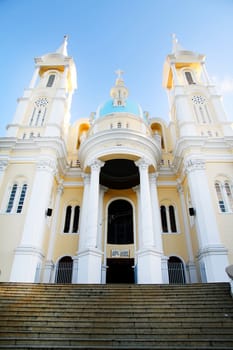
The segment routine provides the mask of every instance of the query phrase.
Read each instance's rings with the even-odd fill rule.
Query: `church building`
[[[77,86],[76,64],[67,52],[67,36],[61,46],[54,52],[35,58],[35,70],[29,85],[18,102],[16,112],[6,131],[6,136],[0,139],[0,282],[9,282],[101,284],[108,283],[129,283],[144,284],[214,282],[229,281],[225,270],[233,261],[233,128],[224,111],[221,95],[209,78],[206,68],[204,55],[183,49],[174,36],[172,51],[165,59],[162,81],[168,96],[170,115],[169,123],[162,119],[150,116],[131,96],[119,69],[114,84],[109,83],[110,94],[105,103],[96,107],[96,112],[90,114],[89,118],[78,119],[72,125],[70,112],[73,94]]]

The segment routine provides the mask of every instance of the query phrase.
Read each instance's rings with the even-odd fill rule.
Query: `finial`
[[[58,48],[56,52],[61,54],[65,56],[68,56],[67,50],[68,36],[69,35],[64,35],[63,41],[62,45]]]
[[[125,71],[123,71],[119,69],[116,71],[115,72],[117,75],[116,81],[115,85],[118,86],[124,86],[124,81],[122,76],[124,72]]]
[[[173,33],[172,36],[172,53],[177,53],[178,51],[182,51],[183,49],[179,43],[175,33]]]

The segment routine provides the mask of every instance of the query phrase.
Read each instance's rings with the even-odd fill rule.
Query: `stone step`
[[[230,339],[225,339],[224,342],[220,339],[207,338],[203,339],[191,339],[183,338],[177,339],[174,337],[171,339],[165,339],[159,336],[158,339],[138,339],[134,338],[116,339],[103,339],[95,338],[91,339],[81,338],[50,338],[28,338],[19,338],[15,339],[6,337],[0,339],[0,345],[24,345],[26,346],[37,345],[56,346],[71,346],[75,345],[84,346],[132,346],[145,348],[143,347],[148,346],[170,346],[173,344],[177,346],[179,345],[192,347],[194,346],[198,346],[201,348],[203,346],[211,346],[213,350],[216,346],[220,346],[221,344],[229,347],[233,347],[233,337]]]
[[[2,283],[0,287],[0,308],[1,312],[0,325],[0,349],[100,349],[104,350],[111,349],[162,349],[166,350],[199,349],[233,349],[233,303],[230,294],[230,286],[226,283],[215,284],[175,285],[71,285],[33,284],[13,284]]]

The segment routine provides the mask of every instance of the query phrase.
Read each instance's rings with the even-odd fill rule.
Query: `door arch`
[[[168,260],[168,269],[169,283],[172,284],[185,284],[186,282],[184,265],[182,261],[179,257],[174,256],[170,256]]]
[[[134,258],[129,256],[121,256],[121,253],[125,246],[130,247],[128,246],[134,244],[133,214],[133,209],[132,204],[128,201],[124,199],[117,199],[110,203],[108,210],[108,214],[107,237],[107,243],[113,247],[115,246],[117,251],[119,249],[119,257],[111,257],[107,258],[107,266],[106,283],[134,283]],[[123,248],[119,248],[120,245]]]
[[[134,244],[133,221],[133,209],[131,204],[127,200],[119,199],[112,202],[111,203],[108,208],[108,216],[107,239],[107,243],[112,244]]]
[[[72,279],[73,263],[73,259],[69,256],[63,256],[58,262],[57,266],[55,279],[55,283],[66,283],[64,284],[72,283]]]

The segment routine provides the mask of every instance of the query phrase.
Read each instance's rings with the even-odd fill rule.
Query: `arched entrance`
[[[184,267],[183,263],[181,259],[175,256],[171,256],[168,261],[168,267],[169,283],[172,284],[184,284],[186,283]]]
[[[73,262],[72,258],[68,256],[65,256],[59,260],[57,267],[55,279],[55,283],[72,283],[72,278]]]
[[[129,202],[125,200],[120,199],[114,201],[109,205],[108,212],[107,243],[113,245],[116,252],[117,257],[112,257],[107,259],[107,270],[106,283],[134,283],[134,258],[130,258],[129,256],[125,255],[124,246],[127,245],[134,244],[133,221],[133,210],[132,206]]]

